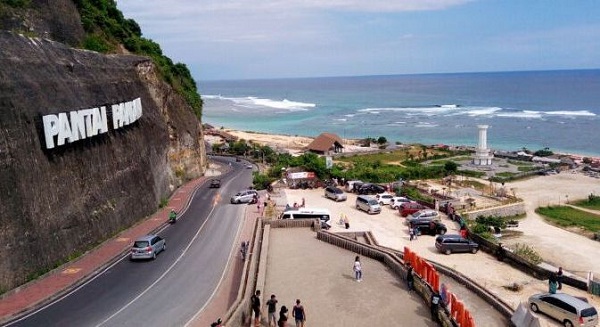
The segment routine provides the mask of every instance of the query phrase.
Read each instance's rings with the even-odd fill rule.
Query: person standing
[[[362,268],[359,256],[355,256],[355,261],[353,265],[353,270],[355,274],[355,278],[357,282],[361,282],[362,280]]]
[[[266,303],[266,304],[268,308],[268,326],[272,327],[271,326],[275,327],[277,323],[276,312],[276,305],[278,301],[277,302],[276,295],[272,294],[270,298]]]
[[[414,289],[414,282],[413,269],[410,263],[408,263],[407,266],[408,266],[407,271],[407,275],[406,279],[409,292],[412,292]]]
[[[557,277],[557,281],[558,285],[557,289],[560,290],[562,289],[563,272],[563,268],[561,267],[559,267],[557,274],[556,272]]]
[[[412,241],[414,238],[414,229],[411,227],[409,227],[409,241]]]
[[[260,315],[261,311],[260,296],[261,293],[260,290],[256,290],[255,294],[251,296],[251,306],[254,313],[254,324],[256,327],[260,326]]]
[[[431,297],[431,308],[430,306],[432,320],[435,322],[439,322],[439,313],[440,295],[436,293],[433,293]]]
[[[549,278],[549,293],[554,294],[556,294],[557,289],[558,285],[557,277],[556,273],[551,273],[550,277]]]
[[[295,319],[296,327],[304,327],[304,323],[306,320],[306,313],[304,308],[301,304],[301,303],[300,299],[296,299],[296,304],[293,308],[292,315]]]
[[[282,306],[279,313],[278,327],[285,327],[287,326],[288,314],[288,310],[286,306]]]

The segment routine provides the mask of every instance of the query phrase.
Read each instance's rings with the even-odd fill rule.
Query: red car
[[[405,217],[418,211],[423,209],[427,209],[427,207],[415,202],[407,202],[409,203],[404,203],[400,205],[399,210],[400,216]]]

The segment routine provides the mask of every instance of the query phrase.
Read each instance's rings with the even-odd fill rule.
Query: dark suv
[[[453,234],[455,235],[441,235],[436,238],[435,245],[439,252],[443,253],[448,255],[455,252],[469,252],[474,254],[478,252],[478,244],[468,239],[464,238],[459,235]]]
[[[416,220],[410,223],[410,229],[418,228],[419,234],[424,235],[430,235],[434,236],[440,234],[438,235],[442,235],[446,234],[447,230],[446,226],[442,223],[429,219],[419,219],[421,220]]]
[[[382,186],[376,184],[366,183],[360,186],[357,191],[358,194],[366,195],[371,194],[378,194],[383,193],[387,190]]]

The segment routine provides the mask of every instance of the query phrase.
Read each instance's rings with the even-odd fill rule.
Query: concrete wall
[[[500,206],[471,211],[461,212],[461,215],[463,218],[473,220],[480,216],[486,216],[509,217],[524,214],[526,213],[524,201],[516,203]]]

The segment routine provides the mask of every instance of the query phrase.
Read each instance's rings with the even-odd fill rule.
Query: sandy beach
[[[274,149],[284,150],[292,154],[299,154],[303,152],[304,148],[312,142],[314,138],[310,137],[294,135],[272,134],[257,132],[235,130],[226,128],[221,130],[242,140],[270,147]],[[344,143],[343,144],[345,152],[360,152],[369,151],[377,149],[376,147],[363,147],[359,145],[359,140],[353,139],[343,139]],[[213,141],[219,141],[219,137],[209,135],[204,137],[209,143]]]

